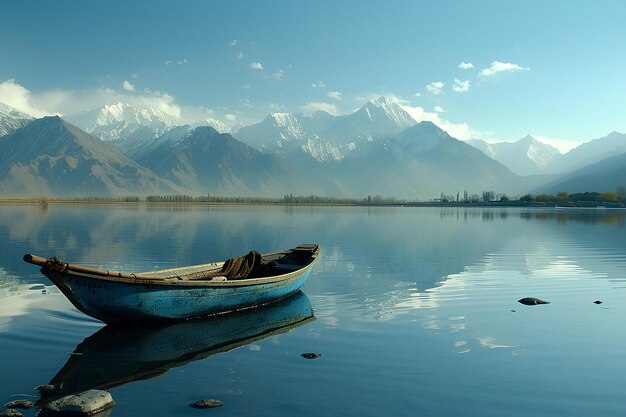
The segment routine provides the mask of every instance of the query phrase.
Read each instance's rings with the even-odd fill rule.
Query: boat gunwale
[[[205,288],[210,287],[238,287],[258,285],[275,283],[285,281],[293,277],[297,277],[312,267],[316,259],[314,258],[310,263],[296,270],[283,274],[266,277],[243,279],[222,281],[202,279],[191,280],[174,277],[156,279],[152,277],[144,278],[137,274],[135,278],[119,277],[112,275],[108,276],[68,270],[60,273],[94,280],[111,282],[123,284],[143,284],[158,287],[180,286],[199,287]]]
[[[195,287],[199,288],[222,287],[241,287],[276,283],[289,280],[291,278],[299,276],[315,264],[319,255],[319,246],[311,252],[309,262],[301,267],[283,274],[264,277],[220,281],[205,279],[186,279],[182,276],[172,275],[166,276],[148,275],[152,274],[160,274],[189,269],[199,269],[205,266],[211,266],[216,269],[226,261],[202,264],[138,273],[122,273],[88,268],[73,264],[66,263],[67,269],[63,271],[53,271],[60,275],[65,274],[88,279],[124,284],[141,284],[159,287]],[[263,254],[264,257],[288,253],[295,250],[291,249]],[[33,255],[25,255],[24,259],[29,263],[40,264],[26,260],[26,257],[39,258]],[[43,274],[51,278],[49,274],[42,271]]]

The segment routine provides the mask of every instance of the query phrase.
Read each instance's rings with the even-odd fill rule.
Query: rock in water
[[[76,394],[67,396],[51,402],[44,407],[41,415],[45,416],[66,415],[89,416],[108,409],[116,405],[111,396],[107,391],[97,390],[89,390]]]
[[[9,409],[11,408],[0,411],[0,417],[23,417],[23,414],[19,411],[15,409]]]
[[[528,297],[518,300],[519,303],[526,305],[534,305],[545,304],[549,304],[549,302],[537,298],[531,297]]]
[[[214,399],[203,399],[205,400],[200,400],[193,403],[189,404],[190,407],[195,408],[202,409],[207,408],[211,408],[223,406],[223,404],[221,401]]]
[[[315,359],[321,357],[322,355],[318,353],[303,353],[300,355],[304,358],[309,359]]]
[[[592,303],[596,304],[600,304],[604,303],[600,300],[597,300]]]
[[[6,408],[11,409],[29,409],[33,407],[34,403],[31,401],[23,399],[18,400],[12,401],[6,404],[5,405]]]
[[[38,385],[38,386],[33,389],[40,392],[47,392],[55,390],[55,386],[50,384],[45,384],[41,385]]]

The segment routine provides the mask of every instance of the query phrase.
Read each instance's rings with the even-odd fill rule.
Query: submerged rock
[[[29,409],[33,407],[34,403],[31,401],[23,399],[19,399],[21,400],[15,400],[5,404],[5,408],[12,409]]]
[[[10,409],[7,409],[0,411],[0,417],[23,417],[23,414],[19,411],[18,410],[9,408]]]
[[[526,305],[534,305],[545,304],[549,304],[549,302],[537,298],[531,297],[528,297],[518,300],[519,303]]]
[[[200,400],[193,403],[189,404],[190,407],[195,408],[201,409],[208,408],[213,408],[223,406],[223,404],[220,400],[212,399],[203,399],[205,400]]]
[[[306,359],[314,359],[318,358],[322,356],[322,354],[318,353],[302,353],[301,356]]]
[[[44,407],[41,415],[45,416],[66,415],[89,416],[111,408],[116,405],[111,396],[107,391],[97,390],[89,390],[76,394],[67,396],[51,402]]]

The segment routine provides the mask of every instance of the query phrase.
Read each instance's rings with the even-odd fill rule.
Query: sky
[[[394,98],[418,120],[431,120],[459,139],[480,138],[490,142],[513,141],[530,134],[565,151],[585,141],[605,136],[612,131],[626,132],[626,4],[621,0],[428,1],[342,1],[328,0],[306,1],[126,1],[112,0],[108,2],[7,0],[0,1],[0,101],[38,117],[49,114],[70,114],[120,102],[157,108],[188,123],[212,117],[234,127],[257,122],[272,112],[312,112],[320,109],[336,115],[353,112],[371,99],[385,95]]]

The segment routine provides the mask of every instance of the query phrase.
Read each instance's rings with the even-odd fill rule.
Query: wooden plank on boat
[[[22,258],[25,262],[41,266],[42,268],[47,266],[52,262],[58,263],[62,268],[59,272],[69,271],[100,276],[138,280],[164,280],[165,278],[160,276],[156,276],[136,274],[130,274],[98,269],[67,263],[54,258],[47,259],[36,255],[27,254]]]

